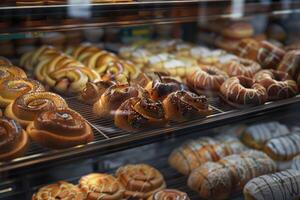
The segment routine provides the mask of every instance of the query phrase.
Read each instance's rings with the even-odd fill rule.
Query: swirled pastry
[[[166,186],[164,179],[160,172],[156,169],[148,165],[144,164],[137,164],[135,165],[127,165],[119,168],[116,172],[116,177],[125,188],[125,196],[128,198],[132,197],[130,198],[146,199],[154,193],[160,190],[165,188]]]
[[[277,173],[265,175],[255,178],[249,181],[244,188],[244,194],[245,200],[271,200],[269,199],[276,200],[296,200],[300,198],[300,172],[296,170],[291,169],[283,171]]]
[[[26,151],[29,143],[28,135],[27,134],[22,128],[19,124],[19,123],[14,120],[9,119],[4,117],[0,117],[0,161],[4,161],[16,158],[23,155]]]
[[[86,200],[100,200],[98,199],[105,200],[125,200],[125,193],[124,195],[125,190],[123,185],[115,178],[112,176],[107,174],[93,173],[82,177],[79,182],[79,188],[84,192],[86,196]]]
[[[264,86],[268,94],[268,99],[271,100],[278,100],[288,98],[295,96],[298,92],[298,87],[296,82],[290,78],[288,74],[284,72],[278,71],[272,69],[270,70],[261,70],[260,72],[256,73],[254,77],[254,81]]]
[[[48,200],[52,199],[69,200],[85,200],[84,195],[80,189],[76,186],[70,183],[69,183],[62,181],[58,181],[58,182],[48,185],[45,186],[41,188],[32,196],[32,200]]]
[[[96,101],[93,107],[93,111],[97,116],[102,117],[109,117],[114,116],[115,112],[123,102],[132,97],[137,97],[139,93],[137,89],[134,87],[130,86],[127,84],[122,84],[120,85],[114,85],[110,87],[103,93],[98,101]]]
[[[194,93],[186,91],[177,91],[168,95],[163,101],[163,105],[165,113],[166,119],[170,120],[181,121],[182,121],[193,118],[197,116],[205,117],[210,114],[212,113],[212,109],[210,107],[207,99],[205,96],[201,95],[200,96]]]
[[[151,196],[147,199],[150,200],[190,200],[190,199],[186,193],[178,190],[172,189],[165,189],[156,192]]]
[[[18,78],[25,78],[23,79],[27,78],[27,75],[26,74],[21,68],[13,66],[1,66],[0,64],[0,82],[4,81],[5,79]]]
[[[193,170],[199,167],[205,163],[211,161],[217,161],[221,159],[226,156],[233,154],[238,154],[246,150],[245,146],[237,140],[234,140],[221,142],[217,140],[210,138],[203,137],[196,140],[191,140],[186,142],[178,148],[173,151],[169,157],[169,164],[175,169],[179,172],[186,175],[190,174]]]
[[[30,123],[27,127],[27,131],[31,138],[39,144],[48,148],[56,149],[60,149],[67,148],[79,145],[85,144],[92,141],[94,137],[92,130],[90,126],[81,115],[74,111],[70,109],[58,109],[56,110],[50,110],[39,113],[36,117],[34,121]]]
[[[259,149],[263,149],[264,146],[267,141],[273,138],[274,138],[286,135],[290,133],[289,129],[285,125],[281,124],[278,122],[267,122],[269,123],[264,123],[256,124],[249,126],[244,130],[241,136],[241,141],[242,139],[243,143],[252,148]]]
[[[25,127],[31,122],[34,120],[38,113],[48,110],[55,110],[59,108],[67,108],[68,106],[64,99],[58,95],[50,92],[36,92],[34,93],[28,93],[21,96],[16,99],[10,104],[6,107],[5,111],[5,115],[8,117],[17,121],[24,127]]]
[[[42,84],[41,84],[37,81],[31,79],[23,78],[10,78],[12,79],[7,79],[1,82],[0,83],[0,107],[5,107],[11,103],[18,97],[24,94],[34,92],[38,92],[45,91],[45,89]]]
[[[233,59],[228,62],[223,64],[222,67],[222,68],[230,77],[237,76],[244,76],[250,78],[252,78],[256,72],[258,72],[261,68],[259,64],[251,60],[239,58],[237,59]]]
[[[188,179],[188,186],[195,191],[198,192],[200,197],[206,199],[213,199],[224,200],[229,198],[232,193],[241,191],[246,183],[253,178],[266,174],[272,173],[276,171],[276,165],[274,161],[270,159],[267,155],[261,152],[253,150],[249,150],[238,155],[232,155],[228,156],[217,162],[210,162],[206,163],[193,171],[190,175]]]
[[[129,131],[134,131],[140,129],[157,127],[161,127],[165,125],[167,121],[166,122],[164,110],[161,101],[153,101],[152,99],[145,97],[132,97],[121,104],[121,106],[116,110],[114,118],[114,122],[116,126],[122,129]]]
[[[275,160],[286,161],[290,160],[295,156],[299,154],[300,154],[300,134],[298,133],[292,133],[294,134],[290,134],[283,136],[271,139],[266,143],[263,149],[263,151],[273,159]]]

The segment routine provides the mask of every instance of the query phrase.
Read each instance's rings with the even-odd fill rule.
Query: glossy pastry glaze
[[[165,189],[156,192],[151,196],[147,199],[150,200],[190,200],[190,199],[186,193],[178,190],[172,189]]]

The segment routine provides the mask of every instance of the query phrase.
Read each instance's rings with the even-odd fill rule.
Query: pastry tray
[[[107,153],[130,148],[130,147],[139,146],[161,140],[172,135],[173,136],[177,136],[182,134],[191,133],[195,130],[204,130],[215,127],[228,124],[235,121],[240,121],[244,119],[251,118],[281,109],[286,112],[288,112],[288,106],[294,105],[298,106],[300,101],[300,95],[291,98],[274,102],[269,102],[263,105],[259,106],[242,109],[236,109],[222,102],[217,98],[209,98],[209,102],[214,112],[209,116],[205,118],[199,118],[179,123],[172,122],[167,126],[168,127],[148,130],[141,130],[137,132],[126,132],[115,127],[113,121],[109,119],[98,119],[92,112],[92,106],[84,104],[75,98],[66,98],[70,108],[75,110],[84,116],[93,129],[95,137],[94,141],[86,145],[79,146],[64,150],[52,150],[46,149],[33,142],[31,142],[30,148],[25,156],[13,160],[9,162],[0,163],[0,174],[6,171],[11,171],[12,174],[21,173],[20,168],[26,169],[36,167],[49,166],[67,162],[81,158],[91,158],[95,156],[107,154]]]

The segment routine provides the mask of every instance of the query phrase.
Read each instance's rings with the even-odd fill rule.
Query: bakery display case
[[[227,0],[174,0],[156,1],[132,0],[108,1],[17,0],[0,2],[0,104],[0,199],[76,199],[80,200],[101,199],[105,200],[112,199],[236,199],[300,199],[300,159],[299,108],[300,66],[299,15],[300,2],[280,0],[243,1]]]

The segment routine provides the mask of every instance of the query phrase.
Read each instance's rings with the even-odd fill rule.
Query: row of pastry
[[[299,199],[300,195],[300,173],[299,169],[300,147],[300,134],[295,132],[291,132],[286,126],[277,122],[269,122],[267,123],[257,124],[242,128],[242,133],[237,137],[220,135],[215,138],[203,137],[196,140],[191,140],[186,142],[172,152],[169,158],[170,165],[179,172],[188,176],[188,186],[193,190],[197,192],[201,198],[208,199],[228,199],[234,194],[244,191],[245,199],[265,200],[270,199],[280,200],[295,199]],[[281,169],[279,161],[293,161],[284,167],[286,169]],[[255,150],[248,150],[253,147]]]
[[[4,109],[4,116],[0,117],[0,133],[1,137],[0,152],[0,161],[7,161],[21,156],[25,154],[31,141],[33,141],[47,148],[56,149],[67,148],[88,143],[93,140],[94,136],[91,128],[87,121],[78,113],[68,107],[67,102],[59,95],[45,90],[44,86],[40,82],[27,77],[26,73],[20,68],[10,65],[10,62],[6,60],[1,60],[0,73],[0,107]]]

